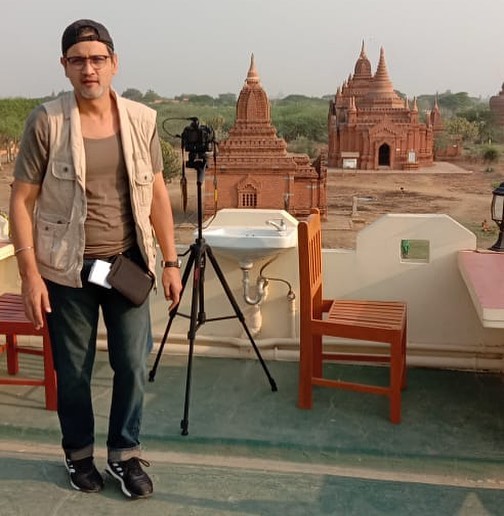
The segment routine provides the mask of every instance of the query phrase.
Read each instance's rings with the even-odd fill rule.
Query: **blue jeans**
[[[109,460],[126,460],[141,453],[139,440],[146,375],[146,360],[152,348],[152,339],[148,298],[139,308],[134,306],[116,290],[103,288],[87,281],[93,260],[85,260],[82,274],[83,288],[74,288],[60,285],[46,280],[52,309],[47,318],[58,381],[58,412],[62,433],[62,446],[66,454],[75,461],[93,455],[94,439],[94,418],[91,393],[91,380],[96,350],[96,340],[100,306],[107,332],[109,362],[114,374],[107,443]]]

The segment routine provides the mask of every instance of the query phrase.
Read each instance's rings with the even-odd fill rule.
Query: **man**
[[[88,278],[94,262],[110,264],[118,254],[123,254],[153,274],[155,267],[155,247],[152,228],[163,257],[162,288],[171,308],[178,303],[182,286],[174,239],[174,227],[170,202],[162,176],[162,158],[154,111],[143,105],[119,97],[110,85],[118,69],[118,60],[108,29],[93,20],[78,20],[67,27],[63,34],[61,64],[74,90],[35,109],[28,118],[15,167],[10,209],[13,242],[22,281],[22,295],[27,316],[38,329],[47,321],[51,339],[58,384],[58,408],[65,462],[73,489],[95,493],[103,488],[103,480],[94,463],[94,422],[90,385],[96,346],[98,315],[100,307],[106,328],[109,359],[114,375],[107,443],[108,456],[106,471],[120,482],[123,493],[130,498],[147,497],[153,493],[152,481],[142,467],[149,464],[141,458],[139,437],[146,372],[146,360],[152,344],[148,299],[137,307],[105,282],[94,283]]]

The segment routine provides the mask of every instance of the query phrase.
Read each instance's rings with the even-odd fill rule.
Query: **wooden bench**
[[[50,340],[46,324],[42,329],[37,330],[25,315],[21,295],[7,293],[0,296],[0,335],[5,336],[5,342],[0,342],[0,352],[6,352],[8,376],[0,376],[0,385],[24,385],[43,386],[45,390],[45,405],[47,410],[57,410],[57,398],[56,377],[54,369]],[[44,375],[43,379],[18,376],[19,368],[19,353],[43,356]],[[42,336],[42,348],[23,346],[18,344],[17,336]]]

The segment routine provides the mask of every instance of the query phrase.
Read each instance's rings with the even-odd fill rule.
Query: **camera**
[[[191,124],[184,128],[181,136],[182,140],[182,144],[185,151],[189,152],[190,157],[190,161],[195,158],[202,157],[207,153],[210,153],[214,151],[215,137],[214,131],[211,127],[204,125],[200,125],[198,118],[193,117],[188,120],[191,120]]]

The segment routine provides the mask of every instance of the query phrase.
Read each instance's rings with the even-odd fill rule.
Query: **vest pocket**
[[[150,206],[152,199],[152,187],[154,179],[154,175],[149,162],[145,159],[140,158],[135,160],[135,174],[134,176],[135,188],[138,194],[138,199],[142,206]]]
[[[45,220],[41,220],[37,223],[36,232],[36,242],[37,258],[40,263],[55,270],[67,270],[69,266],[73,261],[71,254],[70,244],[67,238],[64,238],[68,228],[68,224],[64,223],[55,223]]]
[[[57,220],[58,219],[69,220],[71,215],[73,206],[75,202],[76,176],[76,172],[73,164],[62,161],[53,161],[50,165],[42,187],[43,189],[42,196],[40,200],[41,211],[53,214],[50,218]]]

